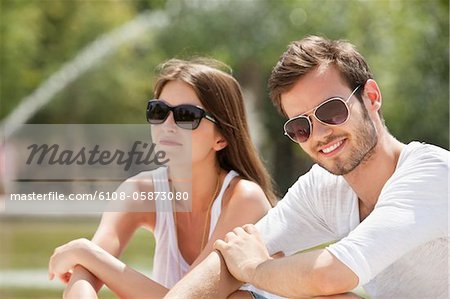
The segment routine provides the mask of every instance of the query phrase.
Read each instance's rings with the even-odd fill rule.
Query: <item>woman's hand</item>
[[[87,256],[94,251],[99,249],[99,247],[90,241],[83,238],[81,239],[74,240],[55,249],[53,254],[50,259],[49,264],[49,279],[53,280],[55,276],[59,278],[62,282],[67,284],[69,282],[73,268],[77,265],[83,265],[83,261],[86,260]]]

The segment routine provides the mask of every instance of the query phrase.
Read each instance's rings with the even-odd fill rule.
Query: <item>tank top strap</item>
[[[215,199],[213,204],[211,208],[211,211],[210,226],[208,239],[210,239],[218,221],[221,211],[223,195],[228,187],[233,178],[240,175],[236,172],[237,171],[233,170],[229,171],[224,180],[220,191],[218,195]]]
[[[155,200],[155,204],[156,220],[154,231],[154,235],[156,239],[161,239],[162,235],[167,239],[171,239],[175,238],[175,233],[170,224],[173,222],[173,209],[172,202],[167,200]],[[170,188],[168,176],[166,167],[161,167],[152,171],[153,179],[154,192],[169,192]]]
[[[154,232],[154,236],[156,241],[154,254],[152,278],[157,282],[170,289],[175,283],[181,279],[188,270],[189,266],[179,252],[177,240],[175,222],[174,223],[172,200],[156,200],[156,222]],[[167,167],[162,167],[153,171],[154,192],[170,192],[170,187],[168,178]]]
[[[167,167],[161,167],[154,170],[152,170],[153,180],[154,192],[159,192],[168,194],[171,190],[170,188],[168,175],[167,171]],[[172,205],[170,200],[155,200],[155,204],[156,212],[172,212]]]

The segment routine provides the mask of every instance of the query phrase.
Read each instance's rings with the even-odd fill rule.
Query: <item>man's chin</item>
[[[345,175],[349,173],[354,169],[358,166],[356,165],[353,167],[346,167],[343,165],[333,165],[332,167],[328,166],[326,166],[323,164],[317,161],[316,160],[317,164],[330,173],[334,175],[339,175],[337,176]]]

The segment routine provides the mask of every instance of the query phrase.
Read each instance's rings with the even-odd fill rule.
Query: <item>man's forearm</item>
[[[242,282],[238,281],[229,273],[221,256],[217,251],[212,251],[203,261],[174,286],[164,298],[181,298],[186,299],[209,298],[225,298],[239,288],[242,284]]]
[[[344,265],[338,261],[326,250],[318,250],[300,254],[278,259],[271,259],[259,265],[256,269],[250,283],[259,288],[278,295],[297,298],[337,294],[347,292],[352,289],[357,285],[358,281],[354,274]]]

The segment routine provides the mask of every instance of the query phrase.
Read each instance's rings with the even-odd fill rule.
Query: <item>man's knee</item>
[[[228,296],[227,299],[253,299],[253,296],[247,291],[243,291],[237,290]]]

